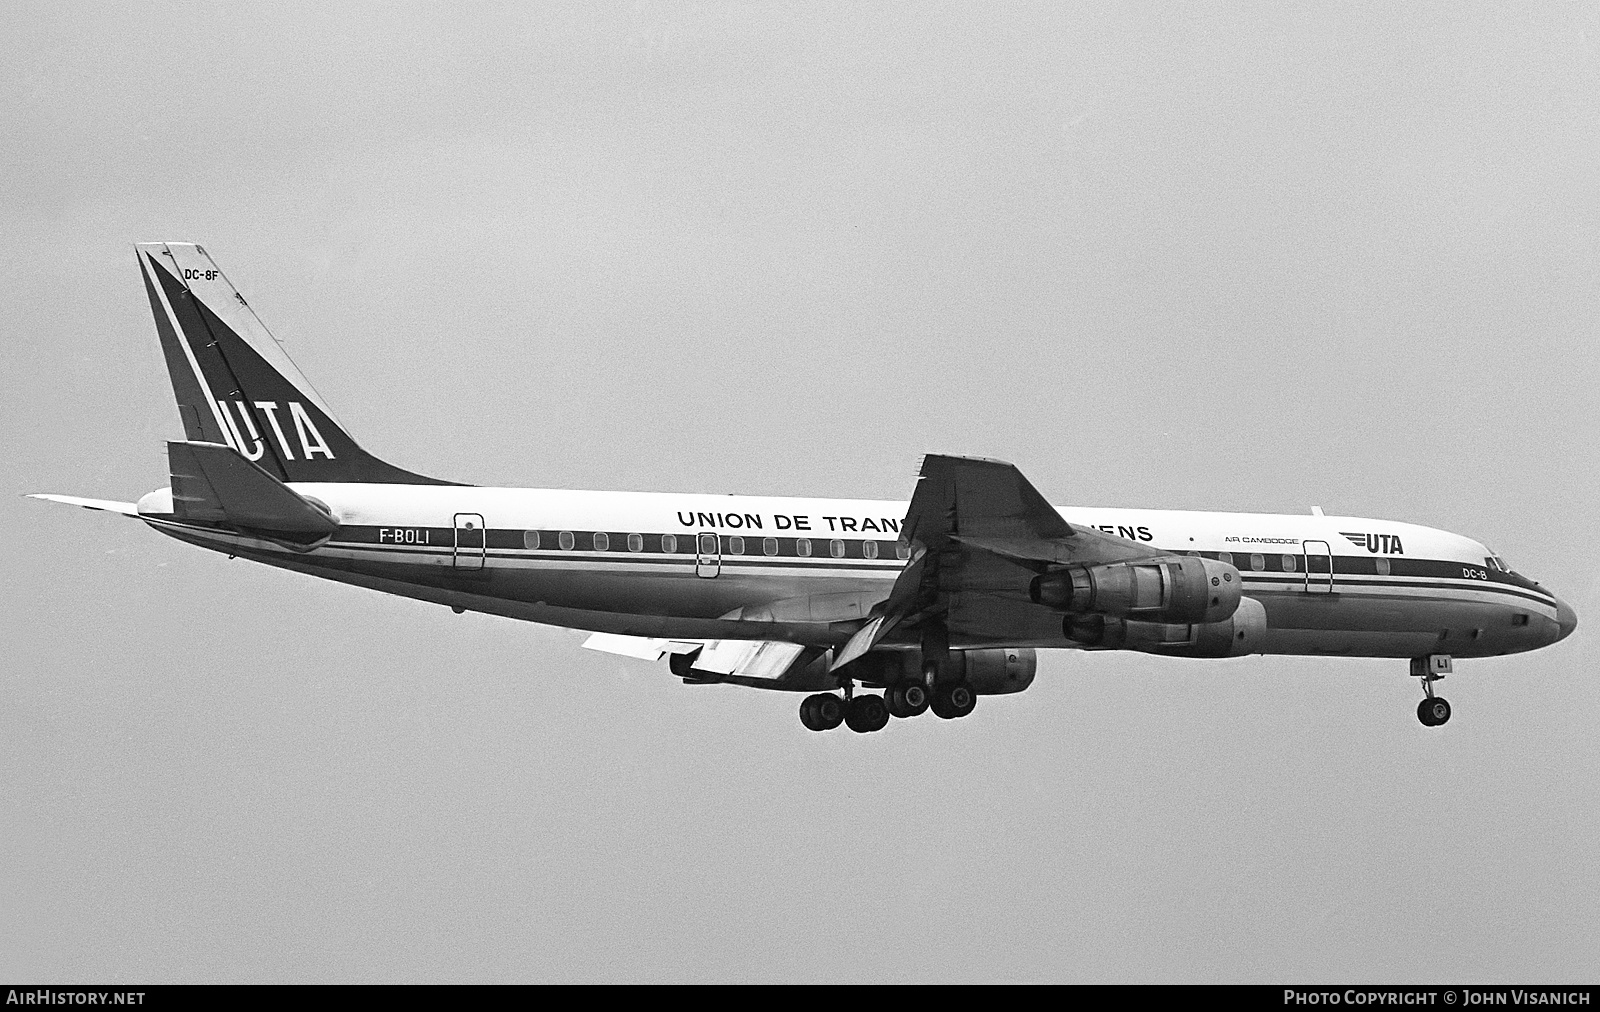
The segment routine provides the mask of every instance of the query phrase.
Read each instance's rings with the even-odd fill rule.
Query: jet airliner
[[[909,502],[481,487],[421,476],[376,458],[359,447],[202,246],[147,242],[134,247],[186,438],[168,443],[170,484],[132,503],[58,495],[36,497],[124,514],[182,542],[296,572],[450,607],[588,631],[587,647],[659,662],[687,683],[723,683],[804,694],[799,718],[811,730],[879,731],[894,718],[967,716],[981,696],[1021,692],[1033,682],[1039,649],[1120,650],[1202,659],[1264,654],[1404,658],[1423,689],[1416,716],[1427,727],[1445,724],[1452,708],[1433,686],[1461,659],[1537,650],[1572,634],[1574,609],[1474,539],[1413,524],[1353,517],[1051,506],[1017,468],[1000,460],[926,455]]]

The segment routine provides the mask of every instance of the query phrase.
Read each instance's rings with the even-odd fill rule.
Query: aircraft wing
[[[879,616],[862,628],[835,658],[834,669],[850,662],[893,633],[905,634],[930,621],[942,622],[950,634],[990,638],[1051,617],[1030,601],[1027,590],[1034,575],[1067,564],[1102,564],[1163,554],[1151,548],[1086,527],[1070,525],[1011,463],[995,460],[930,454],[924,458],[918,482],[901,531],[913,548],[913,558],[897,581]]]

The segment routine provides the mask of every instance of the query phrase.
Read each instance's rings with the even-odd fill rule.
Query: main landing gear
[[[884,697],[890,714],[899,718],[907,718],[919,715],[929,708],[931,697],[929,690],[922,682],[908,679],[891,687]]]
[[[936,716],[945,719],[954,719],[966,716],[973,711],[976,701],[976,696],[968,685],[959,682],[940,685],[935,688],[931,702],[931,707]]]
[[[800,708],[800,718],[804,726],[809,730],[820,731],[830,730],[837,727],[846,719],[846,701],[839,696],[829,693],[821,693],[806,697]]]
[[[1428,655],[1423,657],[1413,658],[1411,662],[1411,675],[1421,680],[1425,698],[1417,706],[1417,718],[1424,726],[1433,727],[1442,725],[1450,719],[1451,707],[1447,700],[1434,694],[1432,683],[1452,672],[1452,658],[1448,655]]]
[[[884,695],[853,693],[848,685],[844,697],[831,693],[820,693],[806,697],[800,707],[801,722],[807,729],[817,731],[831,730],[842,723],[858,733],[868,733],[884,729],[891,717],[908,718],[919,715],[930,709],[941,718],[952,719],[969,715],[975,707],[976,696],[965,683],[952,683],[938,686],[931,691],[921,682],[913,679],[900,682],[888,689]]]
[[[856,695],[846,704],[845,723],[853,731],[860,733],[868,733],[880,730],[888,724],[890,717],[890,712],[882,696],[870,694]]]

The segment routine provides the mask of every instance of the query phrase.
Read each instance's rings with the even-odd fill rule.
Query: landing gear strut
[[[1450,719],[1451,707],[1447,700],[1434,694],[1432,683],[1452,672],[1452,658],[1448,655],[1428,655],[1423,657],[1413,658],[1411,662],[1411,675],[1420,678],[1425,696],[1417,708],[1417,718],[1424,726],[1433,727],[1442,725]]]

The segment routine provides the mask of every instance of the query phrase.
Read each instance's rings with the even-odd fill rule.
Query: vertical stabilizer
[[[135,248],[188,441],[225,444],[280,481],[448,484],[394,467],[361,449],[202,247],[185,243],[141,243]]]

